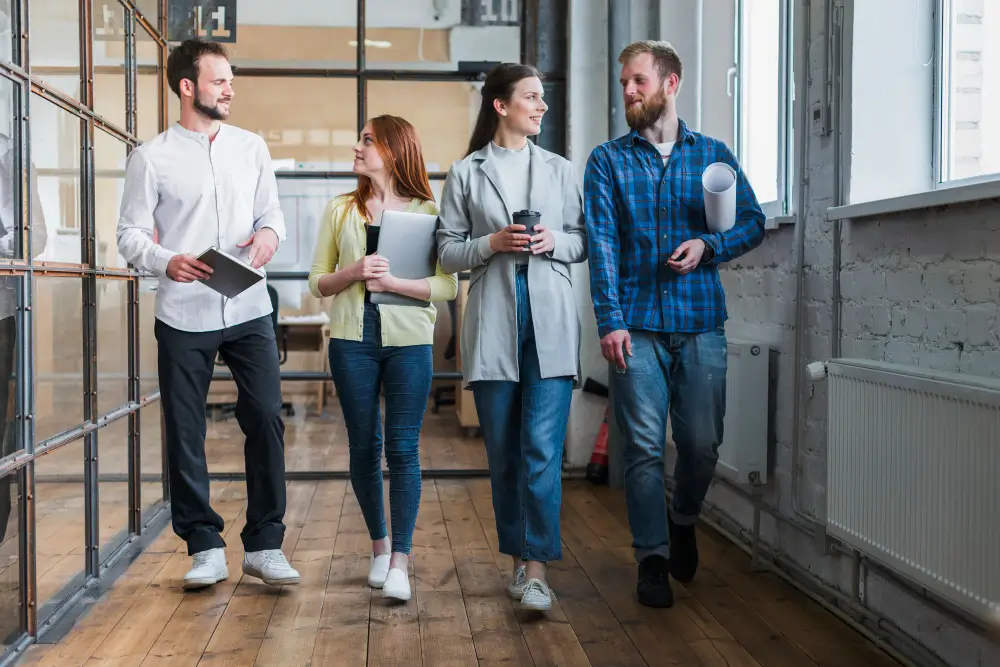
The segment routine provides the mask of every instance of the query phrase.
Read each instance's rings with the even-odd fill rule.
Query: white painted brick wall
[[[1000,201],[900,214],[845,224],[842,231],[841,316],[841,355],[1000,378]],[[791,226],[770,232],[765,245],[722,269],[731,318],[726,328],[729,336],[759,340],[779,351],[775,416],[775,468],[765,498],[784,515],[791,516],[791,461],[793,377],[804,369],[792,367],[796,277]],[[804,285],[805,316],[804,351],[807,360],[829,358],[833,336],[831,298],[833,250],[832,226],[824,216],[835,195],[832,140],[813,137],[808,164],[811,191],[807,207]],[[868,578],[867,602],[951,665],[966,667],[1000,666],[1000,647],[935,610],[932,606],[892,583],[873,575]],[[826,385],[803,383],[799,507],[818,518],[826,514]],[[765,520],[762,533],[765,540],[838,589],[850,591],[849,560],[819,553],[814,542],[794,529]],[[823,85],[823,3],[814,1],[809,63],[814,87]],[[718,484],[708,498],[750,529],[750,504]],[[982,14],[984,0],[962,0],[961,12]],[[982,77],[978,63],[961,64],[964,77]]]

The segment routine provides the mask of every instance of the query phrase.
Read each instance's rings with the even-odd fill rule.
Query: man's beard
[[[646,99],[639,106],[627,106],[625,116],[629,127],[637,131],[642,131],[649,128],[661,118],[667,112],[667,99],[661,88],[655,95]]]
[[[223,110],[217,105],[213,107],[208,106],[203,103],[198,92],[196,90],[193,104],[194,108],[199,111],[207,117],[213,120],[223,121],[228,119],[229,113]]]

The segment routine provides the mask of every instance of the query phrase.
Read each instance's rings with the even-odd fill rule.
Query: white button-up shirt
[[[136,267],[159,275],[154,317],[173,328],[193,332],[221,330],[272,313],[272,306],[263,280],[231,300],[199,282],[178,283],[166,276],[166,265],[175,254],[197,255],[214,246],[247,262],[251,247],[236,248],[254,233],[267,226],[283,241],[286,235],[271,158],[264,140],[256,134],[224,123],[212,142],[204,133],[192,132],[177,124],[131,152],[126,164],[125,184],[117,233],[119,254]],[[154,227],[158,235],[158,244],[153,241]]]
[[[21,204],[14,199],[15,184],[19,177],[15,170],[15,157],[13,140],[0,127],[0,259],[7,260],[14,259],[21,231],[17,230],[15,211]],[[45,248],[47,241],[47,229],[39,194],[36,171],[33,166],[30,171],[32,196],[32,220],[31,231],[33,256],[38,256]],[[19,277],[0,277],[0,319],[15,315],[18,301],[17,292]]]

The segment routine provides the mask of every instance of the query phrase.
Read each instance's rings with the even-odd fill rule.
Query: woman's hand
[[[521,252],[527,249],[527,246],[531,239],[529,234],[523,233],[526,229],[525,225],[515,224],[511,224],[502,230],[491,235],[489,239],[490,248],[495,252]]]
[[[537,233],[531,237],[531,250],[534,255],[551,252],[554,248],[555,242],[554,236],[550,230],[539,224],[534,228]]]
[[[396,283],[397,279],[390,273],[387,272],[380,277],[369,279],[365,281],[365,286],[368,291],[373,293],[386,292],[394,292],[398,291]]]
[[[353,274],[352,276],[355,281],[364,281],[380,279],[389,273],[389,263],[386,258],[375,254],[364,256],[353,265]]]

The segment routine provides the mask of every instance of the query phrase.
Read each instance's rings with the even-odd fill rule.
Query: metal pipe
[[[357,86],[357,136],[361,133],[367,121],[367,111],[366,106],[367,102],[366,53],[366,0],[357,0],[356,8],[357,32],[356,64],[358,73]]]
[[[615,138],[628,133],[628,126],[625,117],[624,101],[620,92],[620,70],[618,62],[618,57],[620,53],[629,43],[631,39],[631,3],[618,0],[607,0],[608,24],[608,134],[609,138]]]
[[[23,585],[21,593],[24,609],[23,616],[25,633],[32,636],[37,635],[37,608],[38,604],[37,593],[37,543],[35,531],[36,522],[35,517],[36,512],[34,470],[34,463],[32,459],[25,467],[19,478],[22,482],[21,491],[24,499],[23,508],[19,510],[20,540],[20,553],[25,555],[21,560],[20,569]]]
[[[286,371],[281,373],[280,377],[281,381],[310,381],[314,382],[325,381],[332,381],[331,376],[328,372],[314,371]],[[463,376],[462,372],[452,371],[435,371],[432,375],[432,379],[437,380],[461,380]],[[232,372],[219,371],[212,374],[212,381],[224,381],[233,380]]]
[[[279,180],[319,180],[342,179],[357,179],[357,174],[345,171],[307,171],[279,170],[275,172],[275,177]],[[428,172],[428,180],[446,180],[447,176],[447,172]]]
[[[948,667],[915,640],[891,624],[886,619],[867,608],[852,603],[851,599],[824,582],[815,575],[777,553],[765,545],[763,549],[771,559],[770,563],[765,562],[769,570],[854,629],[906,667]],[[750,556],[749,539],[742,535],[743,529],[718,508],[707,504],[702,520]],[[907,645],[906,654],[891,643],[893,639]],[[725,523],[732,523],[736,529],[730,529]],[[865,624],[865,620],[869,621],[874,627]]]
[[[703,0],[696,0],[695,6],[696,32],[695,36],[697,60],[695,64],[695,77],[694,86],[696,127],[694,129],[700,132],[702,127],[703,82],[704,44],[704,13]]]
[[[830,18],[832,63],[829,76],[833,79],[831,107],[834,155],[833,166],[835,187],[834,192],[835,206],[843,205],[846,199],[844,189],[842,161],[843,141],[842,107],[843,97],[843,55],[842,44],[843,34],[841,18],[843,9],[839,6],[830,10]],[[842,220],[836,218],[833,222],[832,237],[831,300],[831,358],[838,358],[841,353],[841,282],[842,250]],[[828,0],[829,4],[833,5],[835,0]]]
[[[799,77],[797,101],[798,107],[800,147],[797,158],[798,190],[793,246],[797,270],[795,319],[793,349],[793,403],[791,457],[792,463],[790,492],[793,514],[815,528],[825,531],[825,525],[808,513],[801,509],[799,488],[801,471],[800,450],[803,433],[802,423],[805,362],[804,357],[804,339],[806,326],[805,305],[805,232],[809,216],[808,198],[811,190],[808,162],[812,141],[810,132],[805,129],[809,127],[808,92],[813,82],[809,72],[809,45],[811,41],[811,10],[812,0],[802,0],[803,37],[799,40],[800,44],[797,72]]]

